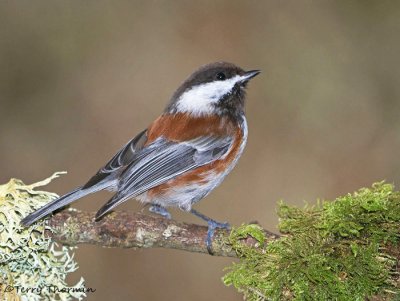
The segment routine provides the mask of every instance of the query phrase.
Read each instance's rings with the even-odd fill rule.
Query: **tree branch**
[[[74,210],[65,210],[52,216],[49,220],[49,224],[54,232],[47,231],[47,235],[59,243],[66,245],[90,244],[108,247],[131,248],[169,248],[201,253],[208,253],[205,241],[208,227],[194,224],[181,223],[176,221],[144,214],[131,212],[121,211],[114,212],[108,215],[98,222],[94,221],[94,212],[91,213]],[[228,231],[221,229],[216,229],[212,243],[213,255],[222,256],[236,257],[236,253],[232,249],[226,242],[229,235]],[[270,232],[265,229],[265,234],[267,242],[277,239],[279,236]],[[255,247],[256,240],[249,237],[242,242]]]

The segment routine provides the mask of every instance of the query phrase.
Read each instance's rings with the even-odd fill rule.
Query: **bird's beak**
[[[243,74],[245,75],[242,75],[240,79],[240,83],[243,84],[247,83],[250,79],[258,75],[261,71],[259,70],[250,70],[252,71],[248,71]]]

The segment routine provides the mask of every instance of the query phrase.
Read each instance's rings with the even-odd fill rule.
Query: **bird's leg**
[[[151,204],[150,208],[149,206],[149,211],[156,214],[163,216],[164,218],[171,219],[171,215],[166,208],[161,206],[162,205],[155,204]]]
[[[230,230],[230,226],[228,222],[222,223],[218,222],[212,219],[193,209],[191,209],[190,212],[191,213],[207,222],[208,224],[208,228],[206,242],[207,249],[210,255],[213,255],[212,244],[212,238],[216,229],[218,228]]]

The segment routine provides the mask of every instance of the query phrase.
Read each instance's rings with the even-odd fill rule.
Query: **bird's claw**
[[[208,221],[207,219],[208,227],[208,228],[206,240],[206,244],[207,250],[210,255],[213,255],[214,253],[212,247],[212,239],[214,235],[215,231],[215,229],[223,229],[230,230],[230,226],[228,222],[222,223],[218,222],[211,219],[209,219]]]
[[[157,204],[153,204],[149,207],[149,211],[156,214],[163,216],[164,218],[171,219],[171,215],[166,208],[163,207]]]

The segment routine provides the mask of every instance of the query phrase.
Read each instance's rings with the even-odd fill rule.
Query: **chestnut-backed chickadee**
[[[114,191],[114,195],[96,214],[97,221],[115,207],[131,198],[135,198],[146,204],[150,204],[149,210],[167,218],[171,217],[165,207],[178,207],[194,214],[208,223],[207,247],[211,253],[211,239],[216,228],[227,228],[229,224],[217,222],[192,209],[192,205],[206,196],[219,185],[236,164],[245,147],[248,133],[244,110],[245,100],[245,87],[249,80],[259,74],[260,70],[245,71],[234,65],[223,61],[203,66],[192,74],[175,92],[163,113],[147,128],[130,141],[103,167],[84,185],[54,200],[21,220],[22,225],[29,226],[37,220],[62,207],[84,196],[104,189]]]

